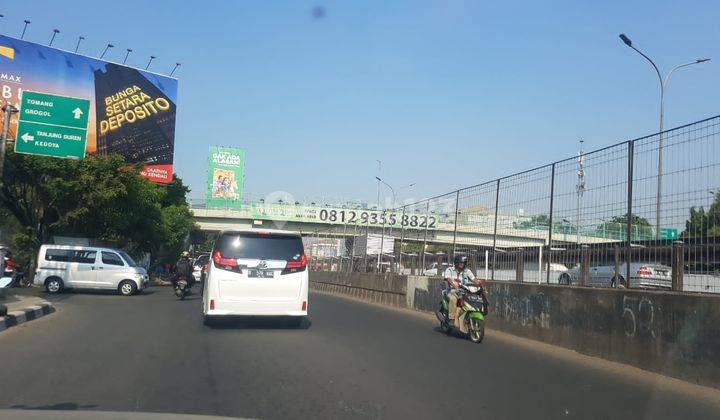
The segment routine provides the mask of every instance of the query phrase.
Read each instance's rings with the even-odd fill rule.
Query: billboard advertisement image
[[[244,168],[245,154],[244,150],[236,148],[211,146],[209,152],[207,201],[208,207],[215,208],[240,208],[242,192],[244,180]]]
[[[0,35],[0,98],[20,108],[22,92],[27,91],[73,98],[89,101],[89,111],[87,116],[86,155],[99,155],[121,154],[128,163],[143,164],[143,175],[155,182],[166,183],[172,180],[177,92],[177,79],[130,67],[108,62],[62,50]],[[10,138],[17,138],[18,119],[16,114],[11,121]]]

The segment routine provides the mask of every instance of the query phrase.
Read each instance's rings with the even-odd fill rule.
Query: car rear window
[[[228,233],[220,235],[214,248],[214,252],[219,250],[224,258],[245,259],[280,260],[299,260],[304,251],[302,241],[300,237],[295,235],[281,234],[245,233]]]

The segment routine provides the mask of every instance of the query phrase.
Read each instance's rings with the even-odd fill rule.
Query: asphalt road
[[[269,418],[441,418],[445,415],[496,418],[720,418],[720,392],[590,358],[545,345],[491,332],[480,345],[439,333],[431,317],[322,294],[311,294],[309,321],[298,330],[275,321],[236,321],[211,328],[202,325],[199,295],[177,302],[169,288],[151,288],[143,295],[127,298],[111,294],[69,293],[53,298],[58,312],[0,333],[0,408],[103,410],[188,413]]]

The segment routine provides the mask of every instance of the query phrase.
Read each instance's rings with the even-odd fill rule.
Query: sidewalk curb
[[[0,332],[14,326],[30,321],[34,320],[49,314],[55,311],[54,305],[44,300],[40,305],[31,306],[21,310],[8,312],[7,316],[0,317]]]

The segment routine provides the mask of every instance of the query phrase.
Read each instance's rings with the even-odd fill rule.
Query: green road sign
[[[15,152],[57,157],[82,159],[85,155],[90,100],[26,91],[22,93],[15,147]]]
[[[666,240],[673,240],[678,238],[678,230],[673,228],[662,228],[661,230],[660,228],[660,233],[661,239]]]

